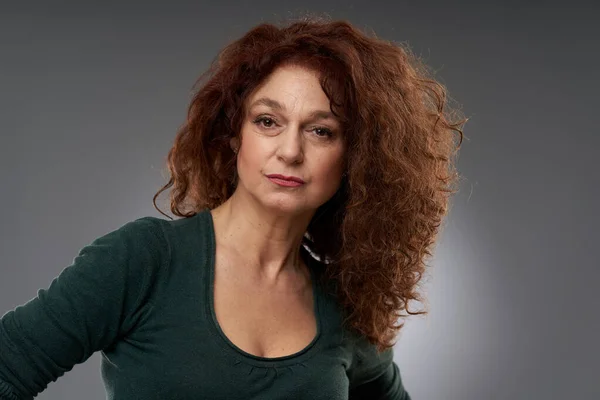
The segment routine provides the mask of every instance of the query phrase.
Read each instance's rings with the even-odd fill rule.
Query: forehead
[[[328,111],[330,103],[329,99],[323,90],[320,83],[318,72],[305,68],[297,66],[282,66],[273,71],[250,95],[246,100],[246,105],[250,108],[261,106],[276,109],[280,111],[290,111],[304,109],[322,108]]]

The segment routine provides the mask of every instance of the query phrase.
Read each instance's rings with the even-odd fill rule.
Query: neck
[[[218,240],[230,251],[244,261],[244,268],[256,278],[265,283],[275,283],[286,277],[307,277],[306,267],[302,261],[300,250],[302,239],[313,214],[295,215],[277,214],[256,205],[248,199],[239,199],[235,193],[226,202],[211,211]]]

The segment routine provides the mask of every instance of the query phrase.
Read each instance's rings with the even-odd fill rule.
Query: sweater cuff
[[[2,380],[0,380],[0,399],[3,400],[21,400],[15,393],[13,387],[7,383]]]

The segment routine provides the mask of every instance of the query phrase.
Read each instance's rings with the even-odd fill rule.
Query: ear
[[[232,137],[234,138],[231,138],[229,143],[231,148],[234,152],[235,153],[237,153],[239,149],[239,141],[237,137]]]

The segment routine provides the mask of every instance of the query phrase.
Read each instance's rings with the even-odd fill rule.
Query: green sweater
[[[305,349],[292,355],[276,358],[263,358],[246,353],[230,342],[218,325],[213,306],[213,287],[215,240],[211,213],[206,209],[192,217],[170,221],[147,216],[130,222],[84,246],[71,265],[67,267],[53,280],[48,288],[39,290],[36,297],[2,316],[0,323],[0,399],[31,399],[75,365],[83,362],[97,351],[101,351],[101,371],[108,399],[125,400],[226,399],[295,400],[390,399],[409,400],[391,349],[378,355],[374,347],[361,337],[342,328],[342,314],[335,299],[331,285],[318,281],[319,273],[326,266],[303,251],[312,274],[318,334]]]

